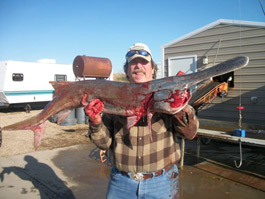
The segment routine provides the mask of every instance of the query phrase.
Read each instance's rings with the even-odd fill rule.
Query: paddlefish
[[[57,82],[50,82],[55,89],[53,100],[49,102],[39,114],[23,121],[3,127],[1,131],[14,130],[32,130],[34,133],[34,146],[36,151],[40,145],[45,132],[45,127],[49,118],[56,115],[58,125],[71,113],[71,111],[75,108],[83,106],[82,101],[84,95],[87,95],[87,101],[88,103],[95,99],[100,99],[104,104],[103,113],[115,114],[125,116],[127,117],[127,128],[129,129],[134,126],[143,115],[147,115],[148,125],[151,134],[151,120],[153,113],[157,112],[171,114],[175,114],[182,110],[188,103],[192,95],[189,88],[194,85],[207,79],[240,69],[248,64],[249,58],[244,56],[239,56],[216,65],[205,70],[189,74],[184,74],[158,79],[143,83],[128,83],[98,79],[94,80],[88,80],[72,82],[63,81]]]

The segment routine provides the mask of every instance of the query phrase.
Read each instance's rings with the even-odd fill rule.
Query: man
[[[101,118],[101,113],[105,105],[97,98],[86,106],[85,110],[90,119],[89,125],[90,138],[100,149],[107,150],[112,167],[110,179],[107,194],[107,198],[111,199],[126,198],[178,198],[178,169],[175,163],[180,159],[180,150],[178,142],[178,136],[188,139],[192,139],[195,135],[199,124],[193,108],[189,104],[181,111],[174,115],[159,113],[153,113],[151,128],[152,132],[152,140],[150,138],[146,115],[141,118],[130,130],[126,129],[127,118],[123,116],[104,114]],[[145,44],[137,43],[128,49],[126,56],[126,62],[124,66],[124,70],[130,83],[142,83],[155,79],[157,67],[153,60],[150,49]]]

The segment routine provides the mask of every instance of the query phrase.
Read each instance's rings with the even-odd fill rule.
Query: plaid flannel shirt
[[[180,148],[178,142],[178,136],[188,139],[192,139],[196,134],[199,124],[193,108],[187,104],[188,108],[187,112],[182,111],[174,115],[159,113],[155,113],[152,118],[151,127],[152,131],[152,135],[150,135],[146,116],[140,119],[135,126],[128,130],[126,127],[127,121],[127,117],[108,114],[103,114],[102,119],[103,122],[97,126],[90,125],[90,138],[100,149],[107,150],[112,165],[118,170],[126,172],[155,172],[175,163],[180,159]],[[150,137],[150,136],[152,136],[152,142]]]

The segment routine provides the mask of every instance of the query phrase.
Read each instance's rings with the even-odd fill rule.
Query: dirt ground
[[[74,126],[61,126],[54,123],[48,122],[45,133],[44,137],[38,150],[46,150],[73,145],[89,143],[91,141],[85,136],[88,131],[88,124],[77,124]],[[0,148],[0,156],[3,157],[31,152],[35,150],[33,145],[34,141],[34,135],[32,131],[28,130],[24,130],[22,131],[2,131],[2,145]],[[29,113],[23,112],[0,112],[0,127],[3,127],[13,123],[18,122],[38,114],[42,110],[33,110]]]

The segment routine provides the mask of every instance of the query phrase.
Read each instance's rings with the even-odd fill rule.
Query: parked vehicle
[[[54,90],[49,81],[75,81],[75,76],[73,72],[72,65],[60,64],[56,64],[56,60],[47,59],[43,59],[36,62],[6,61],[0,62],[0,107],[12,107],[31,104],[32,103],[44,102],[48,102],[52,100]]]

